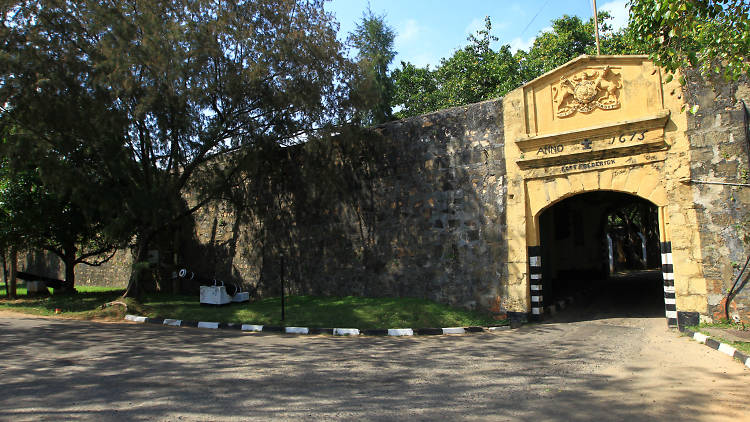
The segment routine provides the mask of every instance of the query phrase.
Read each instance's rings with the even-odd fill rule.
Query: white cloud
[[[467,26],[464,31],[467,34],[473,35],[474,34],[478,31],[484,29],[485,24],[484,23],[484,18],[474,18]]]
[[[407,43],[414,40],[418,38],[423,31],[424,30],[415,19],[409,19],[400,25],[396,30],[397,35],[394,41],[396,45]]]
[[[515,53],[515,52],[519,50],[523,50],[528,51],[531,46],[536,38],[535,36],[524,39],[517,37],[515,38],[509,43],[511,51]]]
[[[409,62],[417,67],[424,67],[428,65],[433,69],[440,63],[440,59],[428,53],[422,53],[409,57],[408,60]],[[399,65],[400,68],[400,62]]]
[[[613,19],[609,21],[615,31],[623,28],[628,25],[629,13],[626,0],[613,0],[603,4],[599,8],[600,10],[604,10],[608,12],[612,15]]]
[[[511,12],[515,15],[526,16],[526,11],[524,7],[517,3],[513,3],[511,6]]]
[[[540,34],[552,32],[553,30],[552,26],[548,26],[541,29],[537,35],[524,39],[520,37],[514,38],[509,44],[512,52],[516,53],[515,52],[519,50],[523,50],[528,51],[531,47],[536,39]]]

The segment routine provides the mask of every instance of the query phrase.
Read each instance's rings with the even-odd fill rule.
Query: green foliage
[[[428,67],[420,69],[409,63],[401,62],[401,67],[393,72],[396,88],[393,105],[401,109],[396,115],[401,118],[421,114],[439,109],[477,102],[501,96],[516,87],[521,82],[518,66],[506,44],[496,51],[491,48],[491,43],[498,39],[491,34],[492,27],[490,17],[485,18],[485,27],[475,34],[468,37],[469,45],[456,51],[450,58],[442,59],[439,67],[432,71]]]
[[[560,66],[576,57],[586,54],[591,55],[596,54],[596,44],[593,17],[585,22],[576,16],[565,15],[552,21],[552,30],[541,34],[537,37],[528,52],[518,51],[516,58],[520,64],[524,82],[529,81]],[[612,33],[612,27],[606,22],[612,18],[608,13],[601,11],[599,16],[601,55],[630,54],[638,52],[627,29]]]
[[[498,39],[490,34],[492,27],[490,17],[485,17],[485,27],[469,37],[470,44],[462,49],[456,51],[450,58],[441,60],[441,64],[436,71],[436,77],[440,86],[441,100],[443,107],[457,106],[498,97],[515,88],[520,82],[519,74],[508,45],[501,46],[497,51],[492,50],[490,44]]]
[[[81,207],[93,203],[106,216],[107,232],[119,239],[134,239],[134,262],[144,262],[149,248],[159,234],[175,228],[183,219],[232,188],[240,168],[267,160],[280,146],[295,143],[329,128],[341,114],[352,114],[350,103],[343,102],[349,88],[347,79],[352,72],[336,38],[336,23],[323,9],[321,0],[263,0],[233,4],[200,0],[145,1],[128,0],[96,1],[21,0],[3,3],[0,31],[0,124],[19,128],[18,134],[8,137],[8,156],[39,163],[53,189],[70,192],[70,200]],[[190,204],[185,202],[186,193],[192,192]]]
[[[582,54],[596,54],[593,18],[585,23],[579,18],[566,15],[553,21],[551,31],[540,34],[528,52],[522,51],[512,54],[508,45],[501,46],[495,51],[490,45],[498,39],[491,34],[492,27],[490,17],[486,18],[484,28],[468,38],[469,45],[456,51],[451,57],[442,59],[440,65],[432,71],[429,67],[418,68],[411,64],[402,62],[401,67],[393,72],[396,88],[393,104],[401,110],[396,115],[401,118],[422,114],[444,108],[468,104],[502,96],[519,86],[553,69]],[[600,19],[602,54],[628,54],[638,52],[639,45],[634,41],[632,33],[626,30],[612,32],[607,20],[611,18],[607,12],[601,12]]]
[[[0,164],[0,247],[4,250],[14,249],[20,251],[27,249],[46,250],[58,256],[66,266],[66,280],[71,288],[74,283],[73,267],[78,264],[99,265],[110,257],[103,255],[113,250],[115,245],[103,235],[102,221],[95,216],[87,215],[61,193],[52,192],[43,182],[37,169],[32,167],[25,170],[13,169],[4,159]]]
[[[402,109],[395,114],[400,118],[423,114],[442,108],[442,104],[438,96],[438,82],[433,72],[429,67],[421,68],[414,66],[413,64],[401,61],[401,68],[395,69],[392,74],[394,80],[395,90],[393,101],[393,105]]]
[[[385,16],[375,15],[368,7],[355,29],[348,37],[349,44],[357,49],[357,60],[365,78],[360,89],[369,90],[370,104],[364,112],[363,123],[367,125],[380,124],[392,119],[391,103],[394,92],[394,85],[393,80],[388,72],[388,67],[397,53],[393,49],[395,33],[385,22]]]
[[[745,0],[629,0],[632,31],[641,40],[646,51],[650,52],[653,60],[669,72],[673,72],[680,68],[698,66],[704,75],[719,74],[728,80],[733,80],[743,75],[750,75],[750,60],[748,56],[750,49],[750,4]]]

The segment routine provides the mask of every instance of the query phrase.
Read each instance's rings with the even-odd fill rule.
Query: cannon
[[[202,277],[193,272],[183,268],[177,273],[177,277],[186,280],[193,280],[200,283],[200,304],[222,305],[234,302],[244,302],[249,301],[249,292],[242,291],[241,286],[231,283],[226,284],[222,281],[214,279],[210,280]]]

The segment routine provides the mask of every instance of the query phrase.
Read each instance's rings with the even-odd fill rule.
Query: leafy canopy
[[[630,25],[634,34],[643,44],[643,49],[651,54],[651,58],[658,64],[670,72],[683,68],[696,66],[700,68],[703,74],[718,74],[729,80],[736,79],[743,74],[750,77],[750,3],[745,0],[630,0]]]
[[[396,33],[385,23],[385,15],[375,15],[368,6],[356,28],[348,37],[348,43],[357,50],[357,59],[365,78],[364,85],[359,88],[371,91],[368,95],[372,102],[365,111],[363,124],[380,124],[392,119],[391,103],[394,90],[394,83],[388,71],[388,67],[397,53],[392,49]]]
[[[107,230],[122,239],[132,239],[136,268],[141,268],[149,247],[158,237],[231,187],[241,167],[279,148],[326,130],[340,114],[351,112],[345,100],[351,69],[336,38],[337,24],[322,8],[322,0],[261,0],[236,2],[207,0],[115,0],[107,2],[92,0],[17,0],[0,5],[0,125],[18,127],[18,133],[8,137],[4,155],[39,162],[52,188],[71,192],[71,201],[80,206],[94,205],[107,215]],[[131,287],[136,290],[137,278],[131,274]]]
[[[491,34],[492,26],[489,16],[485,20],[485,27],[467,38],[470,44],[454,52],[451,57],[442,59],[439,66],[432,71],[429,67],[419,68],[410,63],[401,62],[401,67],[393,72],[396,88],[393,104],[400,109],[398,117],[414,116],[444,108],[468,104],[502,96],[524,83],[582,54],[595,54],[594,19],[584,23],[579,17],[566,15],[552,22],[552,30],[539,35],[528,52],[522,50],[513,54],[509,45],[503,45],[494,50],[491,45],[499,39]],[[602,32],[603,54],[624,54],[636,50],[625,31],[613,32],[606,21],[611,18],[606,12],[601,12],[600,28]]]

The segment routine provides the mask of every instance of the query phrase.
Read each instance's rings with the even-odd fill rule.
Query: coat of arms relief
[[[570,116],[577,112],[587,113],[597,108],[604,110],[612,110],[620,107],[620,93],[622,77],[619,73],[615,73],[610,66],[599,68],[587,69],[570,77],[566,76],[561,77],[559,84],[552,87],[553,99],[556,109],[556,115],[561,118]]]

